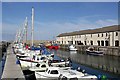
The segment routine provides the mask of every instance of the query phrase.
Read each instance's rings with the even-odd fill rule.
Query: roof
[[[95,29],[91,29],[85,30],[77,31],[66,33],[59,34],[57,37],[67,36],[80,35],[87,34],[91,34],[100,33],[107,32],[120,31],[120,25],[112,25],[114,26],[109,26]]]

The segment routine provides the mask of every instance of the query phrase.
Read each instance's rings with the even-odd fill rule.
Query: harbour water
[[[4,55],[0,61],[0,78],[1,80],[2,73],[4,69],[5,60],[6,58],[6,54],[4,52]]]
[[[103,55],[105,56],[97,56],[89,55],[79,52],[76,53],[68,51],[63,50],[59,50],[55,51],[56,50],[50,50],[50,52],[55,54],[57,56],[55,57],[60,57],[65,59],[69,57],[70,57],[73,63],[72,64],[73,68],[78,69],[76,68],[81,67],[81,69],[84,69],[87,73],[92,74],[99,76],[105,75],[107,78],[110,78],[110,80],[112,79],[113,80],[118,80],[120,79],[120,75],[119,74],[115,74],[110,72],[107,72],[103,70],[94,68],[86,65],[83,65],[83,63],[89,64],[93,63],[92,64],[100,65],[104,65],[109,67],[113,67],[117,69],[118,69],[120,68],[120,64],[119,63],[120,59],[119,57],[109,56]]]

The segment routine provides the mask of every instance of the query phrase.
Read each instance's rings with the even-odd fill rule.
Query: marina
[[[0,66],[1,71],[0,72],[1,72],[0,76],[1,80],[53,80],[120,80],[120,63],[119,65],[120,59],[120,30],[119,25],[112,25],[104,27],[102,27],[94,29],[88,29],[86,30],[74,31],[72,27],[73,32],[67,32],[61,31],[60,33],[58,32],[55,38],[56,39],[48,40],[35,40],[38,35],[42,39],[43,33],[41,28],[40,31],[36,30],[36,24],[39,24],[40,27],[45,25],[47,25],[35,20],[40,16],[34,14],[38,14],[36,10],[37,8],[31,7],[31,18],[30,16],[26,17],[24,21],[23,22],[23,26],[18,29],[16,29],[17,31],[16,32],[15,39],[11,41],[7,42],[8,41],[2,41],[1,44],[2,58],[0,63],[1,67]],[[49,35],[50,31],[48,31],[49,33],[45,33],[50,37]],[[78,3],[72,3],[75,5]],[[30,10],[29,12],[26,14],[30,13]],[[50,5],[53,4],[52,2]],[[58,22],[57,24],[54,25],[58,25]],[[6,3],[3,4],[6,5]],[[28,28],[30,27],[31,29]]]
[[[72,61],[72,68],[77,70],[79,66],[82,70],[86,70],[84,71],[89,74],[96,75],[97,77],[99,76],[103,76],[103,75],[107,77],[108,79],[112,80],[116,79],[114,80],[119,80],[120,76],[119,73],[113,73],[109,72],[99,69],[94,68],[94,66],[88,66],[89,64],[91,65],[90,63],[98,65],[103,65],[103,64],[107,66],[114,67],[117,69],[119,69],[119,67],[120,65],[118,64],[119,58],[110,56],[103,56],[105,57],[101,56],[97,56],[97,60],[96,57],[96,56],[84,54],[79,52],[75,53],[71,53],[68,49],[68,51],[64,50],[55,50],[51,49],[53,50],[48,50],[49,52],[54,54],[54,59],[60,59],[58,60],[62,59],[67,60],[65,59],[70,58]],[[9,73],[8,70],[9,72],[9,67],[6,66],[7,64],[8,66],[8,61],[10,61],[9,64],[11,64],[10,62],[11,62],[9,59],[11,58],[5,58],[8,59],[7,63],[5,63],[5,66],[7,67],[4,67],[2,78],[2,80],[7,79],[5,78],[15,78],[13,77],[17,78],[17,77],[18,76],[13,76],[13,74],[9,74]],[[17,66],[19,65],[15,62],[18,60],[14,59],[14,61],[12,61],[12,64],[14,63],[13,67],[15,68],[15,66],[16,65]],[[17,69],[18,73],[19,74],[20,74],[22,73],[19,73],[20,72],[23,70],[19,69],[21,70],[19,71],[18,68]],[[13,54],[12,49],[11,47],[11,53],[12,56],[16,54]],[[36,69],[34,68],[29,69],[33,71]],[[19,78],[23,79],[24,78],[19,75],[19,77],[18,78]],[[16,71],[14,70],[16,74],[17,75]],[[8,52],[9,50],[10,48],[8,48]],[[8,54],[6,55],[10,55],[10,53]],[[114,65],[111,64],[115,63],[114,64]],[[100,61],[103,60],[105,61]],[[109,64],[108,62],[109,59]],[[10,70],[13,71],[12,69]],[[17,57],[13,57],[15,58]],[[10,67],[12,68],[12,66]],[[9,75],[9,77],[7,76]],[[84,63],[81,63],[82,62]],[[23,72],[22,74],[23,75]]]

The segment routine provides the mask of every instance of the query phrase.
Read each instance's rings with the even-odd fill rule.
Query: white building
[[[63,33],[59,35],[58,35],[56,39],[57,43],[62,44],[68,44],[83,45],[91,45],[106,46],[120,46],[120,26],[116,25],[112,26],[110,26],[96,29],[92,29],[86,30],[78,31],[67,33]]]

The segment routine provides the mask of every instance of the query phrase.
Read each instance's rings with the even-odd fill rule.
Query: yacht
[[[43,72],[35,71],[35,75],[38,80],[41,79],[50,79],[63,80],[63,79],[68,80],[81,80],[82,77],[82,80],[86,79],[87,80],[94,80],[92,79],[96,80],[98,78],[94,75],[86,75],[83,73],[76,70],[73,70],[69,68],[67,69],[61,69],[58,67],[51,67],[47,68],[45,72]]]
[[[74,45],[70,45],[69,48],[70,51],[77,51],[77,49]]]
[[[95,47],[88,47],[88,49],[86,49],[86,53],[90,55],[101,56],[105,55],[104,54],[103,51],[97,51],[93,48]]]

